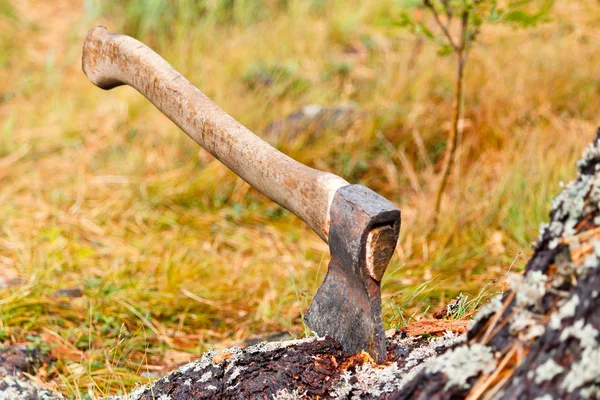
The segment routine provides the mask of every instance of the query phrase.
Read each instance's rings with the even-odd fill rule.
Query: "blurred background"
[[[0,343],[37,345],[57,360],[38,372],[38,379],[74,398],[89,398],[122,392],[210,349],[286,334],[297,338],[305,334],[302,318],[327,269],[328,249],[308,227],[245,184],[193,142],[132,88],[122,87],[106,93],[92,85],[81,71],[81,47],[88,29],[98,24],[131,35],[149,45],[234,118],[297,160],[370,187],[400,206],[403,218],[400,242],[382,284],[386,328],[400,327],[438,311],[462,293],[460,318],[466,318],[487,297],[503,290],[507,271],[522,271],[560,183],[575,178],[575,162],[595,134],[600,102],[600,11],[597,0],[555,2],[546,19],[526,29],[509,24],[484,24],[470,53],[464,80],[464,103],[456,165],[449,178],[437,229],[430,233],[430,220],[441,163],[451,125],[455,64],[452,56],[441,56],[438,47],[401,25],[406,5],[394,0],[90,0],[20,1],[0,0]],[[429,18],[416,7],[410,11],[415,18]]]

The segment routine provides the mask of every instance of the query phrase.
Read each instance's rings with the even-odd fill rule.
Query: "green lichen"
[[[560,306],[559,310],[551,315],[549,327],[552,329],[560,329],[561,325],[561,322],[563,319],[572,318],[575,314],[577,306],[579,306],[580,302],[578,295],[574,295],[565,302],[565,303]]]
[[[503,295],[497,295],[492,298],[487,304],[480,308],[473,320],[473,324],[491,316],[492,315],[501,310],[503,305],[502,301]]]
[[[583,349],[581,353],[581,359],[577,362],[571,365],[569,373],[565,377],[561,385],[561,387],[570,392],[589,384],[600,384],[600,347],[596,347],[592,349]]]
[[[200,377],[199,382],[200,383],[208,382],[212,377],[212,375],[213,375],[211,371],[207,371],[209,372],[206,372]]]
[[[571,326],[565,328],[561,333],[560,340],[562,341],[566,340],[571,337],[575,338],[579,340],[581,345],[585,349],[590,349],[594,348],[598,346],[598,330],[590,324],[585,324],[585,320],[580,319]]]
[[[580,391],[581,396],[587,399],[600,399],[600,387],[596,386],[588,386],[590,387],[582,388]]]
[[[530,341],[542,335],[545,331],[545,325],[543,319],[541,319],[539,315],[525,309],[520,309],[510,319],[510,323],[509,330],[511,334],[518,337],[522,341]]]
[[[341,375],[336,386],[331,394],[332,398],[343,399],[360,399],[362,395],[377,396],[400,390],[420,373],[428,364],[434,360],[437,353],[436,349],[450,347],[464,341],[464,336],[455,334],[447,331],[442,337],[436,338],[426,343],[418,343],[417,339],[410,337],[402,339],[394,339],[393,341],[398,347],[409,348],[415,345],[419,346],[412,348],[401,367],[395,363],[385,367],[375,366],[369,363],[357,367],[352,371],[344,371]]]
[[[214,358],[215,354],[214,350],[210,350],[205,352],[199,360],[195,360],[186,364],[185,364],[178,369],[177,372],[184,374],[188,371],[192,370],[196,372],[200,371],[208,367],[212,362],[213,357]]]
[[[562,191],[552,200],[552,221],[548,224],[543,224],[540,226],[537,244],[541,243],[547,231],[551,239],[548,245],[550,249],[556,248],[559,243],[559,239],[573,236],[577,233],[576,228],[577,225],[586,212],[590,212],[586,208],[586,196],[590,194],[590,202],[596,205],[596,209],[600,203],[600,177],[581,174],[578,179],[565,185],[561,183]],[[582,159],[578,163],[580,170],[589,164],[595,157],[599,147],[594,144],[585,151]]]
[[[579,388],[582,388],[591,384],[596,385],[600,383],[600,345],[598,342],[599,331],[591,324],[587,324],[581,319],[576,321],[570,326],[564,329],[561,333],[560,339],[564,341],[570,338],[578,339],[581,347],[580,353],[582,357],[576,362],[571,365],[568,373],[560,385],[570,393]]]
[[[236,366],[232,368],[232,372],[231,373],[227,380],[227,383],[230,384],[240,375],[242,371],[243,371],[248,368],[245,366]]]
[[[446,390],[455,385],[466,390],[469,386],[467,380],[482,373],[490,373],[495,369],[496,365],[495,359],[491,348],[482,344],[476,343],[455,348],[432,360],[426,367],[427,371],[433,373],[443,372],[447,378],[447,382],[445,386]]]
[[[147,387],[146,385],[142,385],[138,383],[133,391],[131,392],[127,395],[125,397],[126,400],[140,400]],[[121,398],[119,397],[110,397],[109,399],[113,400],[117,400]]]
[[[374,396],[379,396],[385,393],[391,392],[400,388],[403,384],[401,377],[402,373],[402,369],[395,363],[383,368],[375,368],[370,364],[365,364],[357,367],[351,381],[355,381],[352,390],[353,398],[358,398],[365,394],[370,394]]]
[[[464,336],[457,335],[451,332],[446,332],[442,337],[432,340],[426,344],[418,347],[411,351],[404,364],[406,368],[410,368],[421,363],[425,360],[429,359],[437,354],[437,348],[447,348],[464,341]]]
[[[537,304],[545,294],[546,292],[545,284],[548,278],[546,275],[539,271],[532,271],[524,276],[519,274],[511,274],[509,277],[509,283],[513,291],[516,292],[516,305],[522,307],[526,307]]]
[[[600,158],[600,142],[594,142],[589,145],[584,152],[581,159],[577,162],[577,166],[578,170],[582,173],[590,164],[594,159]]]
[[[306,398],[307,394],[306,392],[302,393],[297,389],[291,390],[284,388],[278,392],[273,396],[273,400],[294,400],[299,399]]]
[[[536,384],[540,384],[546,381],[550,381],[555,377],[563,372],[564,372],[564,368],[558,364],[552,359],[548,359],[545,363],[539,366],[535,371],[535,378],[534,380]]]

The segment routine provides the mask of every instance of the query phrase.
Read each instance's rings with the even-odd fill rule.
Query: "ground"
[[[370,1],[292,2],[234,2],[231,10],[209,4],[201,10],[161,9],[162,1],[141,9],[141,1],[36,1],[0,1],[0,338],[5,345],[38,345],[57,361],[45,371],[47,384],[77,398],[123,392],[204,351],[234,344],[252,335],[280,332],[303,336],[302,317],[328,265],[327,247],[307,227],[248,187],[200,149],[133,90],[124,87],[105,93],[90,84],[80,70],[80,50],[86,31],[99,22],[116,31],[125,31],[148,43],[225,110],[258,134],[264,130],[283,151],[314,167],[330,171],[379,191],[402,209],[403,221],[399,246],[383,282],[384,312],[387,327],[403,326],[409,320],[434,313],[462,292],[471,299],[502,291],[507,270],[521,271],[560,182],[574,178],[573,164],[593,137],[600,100],[600,82],[597,75],[600,14],[593,0],[556,3],[549,22],[528,30],[496,25],[484,29],[466,71],[464,130],[458,167],[452,177],[438,231],[426,237],[440,157],[444,149],[452,98],[452,62],[435,54],[435,49],[387,23],[400,15],[395,1]],[[356,110],[354,124],[273,134],[273,123],[312,104]]]

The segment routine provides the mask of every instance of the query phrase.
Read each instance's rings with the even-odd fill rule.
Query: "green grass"
[[[526,31],[497,26],[484,31],[473,52],[466,76],[465,122],[459,166],[451,179],[437,233],[426,238],[440,157],[443,152],[451,108],[452,68],[449,60],[437,58],[435,49],[383,23],[399,11],[394,1],[180,1],[89,1],[82,4],[65,0],[50,5],[35,0],[26,8],[18,2],[0,6],[0,199],[0,277],[16,273],[24,283],[0,291],[0,339],[5,343],[44,343],[57,360],[40,378],[72,398],[92,398],[131,389],[137,381],[148,381],[141,374],[161,374],[178,361],[210,348],[230,345],[252,335],[285,330],[298,337],[305,332],[301,319],[327,268],[327,247],[305,225],[258,194],[193,143],[130,87],[104,92],[90,84],[80,70],[80,50],[87,29],[100,23],[115,31],[124,31],[151,45],[226,111],[255,132],[304,105],[352,103],[365,114],[346,131],[327,130],[312,138],[301,135],[294,141],[281,140],[281,150],[305,163],[375,189],[399,205],[404,216],[400,243],[383,282],[384,318],[388,327],[400,326],[439,310],[461,293],[468,297],[460,311],[468,314],[486,295],[501,292],[507,268],[521,271],[560,182],[575,177],[575,161],[594,134],[600,100],[596,65],[600,63],[595,32],[600,16],[593,0],[556,4],[551,22]],[[81,288],[84,296],[67,300],[56,292],[66,288]]]

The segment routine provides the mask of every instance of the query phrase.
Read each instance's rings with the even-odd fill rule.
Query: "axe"
[[[378,362],[384,361],[386,352],[384,330],[381,313],[380,282],[395,248],[400,227],[400,210],[387,200],[364,186],[350,184],[336,175],[310,168],[288,157],[252,133],[212,102],[162,58],[147,46],[129,36],[111,33],[104,27],[98,26],[89,31],[84,43],[82,64],[84,73],[97,86],[106,90],[122,85],[129,85],[137,90],[196,142],[248,183],[272,200],[293,213],[309,225],[316,234],[329,245],[331,258],[326,276],[315,296],[305,316],[305,322],[317,335],[333,337],[347,353],[356,353],[365,350]]]

